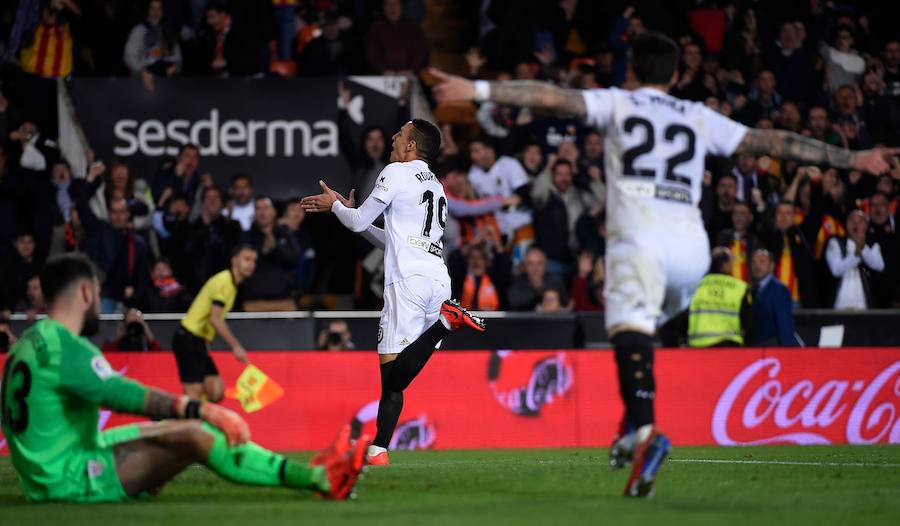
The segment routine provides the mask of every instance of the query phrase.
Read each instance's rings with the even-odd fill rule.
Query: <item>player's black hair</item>
[[[239,243],[233,250],[231,254],[232,258],[238,255],[243,251],[248,250],[258,254],[258,249],[254,246],[248,243]]]
[[[636,38],[632,44],[630,54],[631,67],[638,81],[643,84],[655,84],[668,85],[678,66],[679,60],[679,49],[676,43],[668,37],[658,32],[645,32]]]
[[[413,127],[409,137],[416,142],[418,157],[427,163],[434,161],[439,156],[441,145],[441,133],[437,126],[426,120],[417,118],[412,120]]]
[[[75,253],[71,253],[52,257],[44,266],[39,275],[42,293],[47,304],[51,305],[71,287],[83,280],[93,280],[97,275],[95,267],[91,261],[84,255]]]
[[[232,186],[238,181],[244,179],[249,183],[252,188],[253,184],[253,178],[248,174],[240,172],[233,175],[230,180],[230,185]]]

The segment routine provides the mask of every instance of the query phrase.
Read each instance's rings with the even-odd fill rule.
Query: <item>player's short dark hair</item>
[[[65,293],[72,286],[83,280],[92,280],[97,277],[96,269],[92,262],[82,254],[71,253],[52,257],[44,266],[39,275],[42,293],[47,304],[51,305]]]
[[[258,249],[254,246],[248,243],[239,243],[233,250],[231,254],[232,258],[239,255],[242,251],[248,250],[258,254]]]
[[[418,157],[427,163],[434,161],[439,156],[441,145],[441,133],[437,126],[426,120],[417,118],[410,121],[413,125],[410,138],[416,142]]]
[[[680,53],[677,44],[667,36],[657,32],[645,32],[636,38],[632,44],[630,54],[631,67],[638,81],[643,84],[656,84],[667,85],[670,81],[678,66]]]

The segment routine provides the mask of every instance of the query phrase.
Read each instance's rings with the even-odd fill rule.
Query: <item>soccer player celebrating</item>
[[[708,240],[698,208],[706,154],[728,156],[736,153],[763,154],[784,159],[880,173],[889,170],[885,155],[897,153],[893,150],[846,151],[788,131],[750,129],[706,108],[703,104],[680,100],[667,94],[677,80],[678,46],[662,34],[648,32],[633,40],[629,68],[639,87],[631,92],[619,89],[571,90],[536,81],[471,81],[431,69],[440,82],[433,91],[438,101],[489,100],[508,105],[549,109],[587,119],[588,123],[605,132],[607,186],[606,325],[614,347],[621,393],[629,422],[634,430],[622,439],[633,443],[633,468],[625,489],[626,496],[652,496],[657,471],[670,448],[669,440],[656,429],[654,413],[655,388],[652,337],[658,324],[688,306],[693,291],[710,266]]]
[[[214,402],[220,401],[224,394],[224,385],[218,370],[209,353],[209,346],[217,334],[229,345],[236,359],[244,364],[248,362],[246,352],[228,326],[225,317],[232,308],[237,295],[239,285],[253,274],[257,259],[257,250],[249,245],[239,245],[233,252],[230,268],[213,275],[204,285],[196,296],[173,337],[172,344],[184,393],[194,399],[205,399]]]
[[[468,326],[480,331],[485,330],[483,321],[469,313],[450,297],[450,279],[444,260],[441,240],[447,216],[447,200],[442,186],[427,164],[440,152],[441,134],[435,125],[425,120],[415,119],[405,124],[394,136],[390,162],[381,172],[370,195],[358,208],[354,208],[353,191],[345,198],[320,181],[324,193],[302,199],[303,208],[312,212],[333,212],[345,227],[359,233],[385,251],[385,279],[384,306],[379,327],[378,348],[382,388],[377,417],[377,434],[367,453],[367,462],[373,465],[388,465],[387,450],[403,406],[403,392],[424,366],[443,338],[453,330]],[[372,222],[384,213],[384,229],[375,227]]]
[[[320,465],[300,465],[250,442],[250,429],[244,420],[230,409],[148,387],[115,372],[98,349],[82,336],[95,335],[99,327],[100,286],[93,265],[81,255],[67,255],[50,260],[39,276],[48,307],[48,317],[32,326],[9,351],[4,368],[0,396],[2,428],[10,449],[11,459],[27,499],[37,501],[105,502],[126,500],[157,489],[193,463],[203,463],[223,478],[237,483],[312,490],[329,499],[343,499],[350,495],[362,466],[369,437],[362,437],[353,448],[346,442],[334,445],[318,458]],[[164,422],[126,425],[98,432],[99,406],[105,406],[121,412],[168,420]]]

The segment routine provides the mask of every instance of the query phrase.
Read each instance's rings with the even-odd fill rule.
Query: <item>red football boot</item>
[[[341,427],[332,444],[317,453],[312,458],[309,463],[311,465],[326,465],[330,459],[338,458],[346,453],[351,447],[350,439],[351,429],[350,423]]]
[[[481,332],[485,330],[485,323],[482,318],[473,315],[460,305],[458,301],[453,299],[449,299],[444,302],[441,308],[440,313],[450,325],[451,330],[457,330],[467,326]]]
[[[319,492],[320,496],[328,500],[345,500],[353,496],[353,491],[364,466],[365,452],[371,440],[367,435],[363,435],[356,442],[351,450],[338,457],[332,457],[324,466],[330,487],[329,492]]]

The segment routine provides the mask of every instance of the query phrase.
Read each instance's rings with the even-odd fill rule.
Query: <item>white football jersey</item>
[[[389,163],[378,176],[370,196],[387,205],[384,212],[385,250],[385,285],[417,275],[427,276],[433,279],[449,282],[450,278],[443,257],[442,237],[447,218],[447,199],[442,185],[423,160]]]
[[[506,156],[500,156],[487,172],[478,166],[473,164],[469,171],[469,180],[477,197],[481,198],[498,196],[506,198],[514,195],[516,189],[530,182],[527,174],[517,159]],[[531,223],[532,217],[530,210],[513,207],[493,212],[502,233],[510,235],[514,234],[516,230]]]
[[[701,195],[706,154],[728,156],[733,153],[747,132],[748,128],[711,110],[701,103],[682,100],[652,88],[642,88],[632,91],[610,88],[583,91],[588,123],[605,132],[605,167],[607,191],[607,232],[611,238],[633,237],[649,232],[671,233],[672,225],[684,222],[703,224],[698,205]]]

